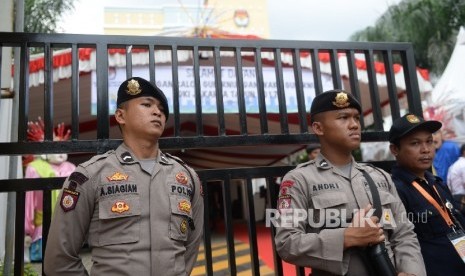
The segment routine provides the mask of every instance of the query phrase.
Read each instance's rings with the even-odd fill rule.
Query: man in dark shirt
[[[429,172],[435,155],[435,150],[432,134],[440,129],[442,125],[439,121],[425,121],[413,114],[408,114],[394,121],[389,133],[390,149],[397,161],[391,172],[399,195],[404,204],[409,218],[414,224],[428,275],[465,275],[465,263],[451,242],[459,236],[452,237],[451,234],[463,230],[462,226],[465,225],[465,219],[453,204],[452,196],[447,186],[442,184],[442,179]],[[462,233],[462,241],[465,239]]]

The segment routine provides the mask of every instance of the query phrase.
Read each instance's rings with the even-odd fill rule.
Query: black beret
[[[140,97],[146,96],[147,97],[153,97],[159,100],[162,105],[164,109],[164,113],[167,121],[169,115],[169,111],[167,99],[162,90],[148,81],[142,78],[138,77],[133,77],[128,79],[121,84],[118,90],[117,101],[117,106],[126,101]]]
[[[423,129],[433,133],[437,131],[442,127],[442,123],[438,121],[431,120],[426,122],[422,117],[417,116],[413,114],[409,113],[395,120],[392,125],[389,132],[389,142],[393,143],[408,134],[415,130],[419,129]]]
[[[356,108],[361,114],[361,105],[352,94],[348,93],[343,90],[329,90],[318,95],[313,99],[312,104],[310,110],[310,114],[311,118],[316,114],[327,111],[338,110],[346,108]]]
[[[321,145],[319,144],[311,144],[306,147],[306,152],[310,152],[316,149],[322,148],[321,147]]]

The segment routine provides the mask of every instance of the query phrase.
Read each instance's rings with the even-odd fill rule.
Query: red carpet
[[[274,270],[274,266],[273,251],[271,233],[271,229],[260,223],[257,223],[257,236],[258,252],[260,260],[264,262],[268,267]],[[249,238],[247,229],[247,225],[243,223],[234,222],[234,239],[249,244]],[[296,274],[294,265],[282,261],[283,267],[284,276],[295,276]],[[306,275],[310,274],[310,269],[306,267]],[[224,229],[223,227],[219,227],[220,229]]]

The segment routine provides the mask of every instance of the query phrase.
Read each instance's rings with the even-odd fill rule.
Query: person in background
[[[442,179],[429,172],[435,155],[435,150],[432,133],[438,132],[442,125],[439,121],[424,121],[424,119],[413,114],[407,114],[394,121],[389,133],[390,149],[397,162],[391,170],[393,181],[408,213],[408,217],[414,224],[428,276],[442,275],[457,276],[465,274],[465,264],[463,258],[465,251],[460,253],[456,249],[452,243],[465,243],[465,238],[462,227],[465,222],[463,217],[453,204],[452,196],[448,188],[442,184]]]
[[[310,110],[311,126],[321,145],[321,152],[314,160],[301,164],[284,176],[278,196],[278,211],[275,241],[277,252],[283,260],[293,264],[312,268],[312,275],[377,275],[372,272],[373,262],[367,258],[367,248],[385,243],[390,260],[399,275],[425,275],[425,270],[417,238],[413,230],[413,224],[407,220],[404,207],[388,174],[381,170],[368,165],[357,163],[352,155],[352,151],[359,148],[361,142],[360,103],[350,94],[342,90],[331,90],[314,97]],[[373,216],[373,195],[368,185],[368,178],[364,175],[369,175],[373,188],[379,196],[383,213],[382,218]],[[304,211],[308,218],[298,220],[291,214]],[[338,215],[327,219],[324,218],[330,213]],[[379,223],[382,219],[386,222],[383,226]]]
[[[159,140],[164,130],[169,114],[167,99],[161,90],[145,79],[134,77],[123,82],[118,89],[117,106],[115,117],[122,133],[123,143],[116,149],[94,157],[79,166],[65,181],[57,207],[51,223],[44,259],[44,269],[47,276],[64,275],[88,275],[79,255],[80,250],[86,238],[91,251],[93,262],[90,275],[189,275],[195,264],[203,231],[204,208],[201,184],[197,174],[180,159],[159,150]]]
[[[25,206],[25,262],[39,262],[43,260],[42,251],[42,234],[43,200],[43,191],[26,191]],[[75,170],[76,166],[67,160],[68,154],[46,154],[48,155],[29,156],[25,156],[23,160],[23,165],[26,165],[24,178],[39,178],[62,177],[67,177]],[[29,141],[40,142],[44,141],[44,123],[40,116],[36,122],[28,122],[27,136]],[[53,137],[54,141],[64,141],[69,139],[71,131],[65,129],[64,123],[60,123],[54,130]],[[52,190],[51,205],[53,214],[59,192],[59,190]]]
[[[454,198],[462,213],[465,214],[465,144],[463,144],[460,149],[460,156],[458,160],[449,168],[448,175],[447,184]]]
[[[308,161],[311,160],[315,159],[318,155],[319,154],[321,149],[321,145],[319,144],[311,144],[306,147],[306,151],[308,156]]]
[[[444,139],[441,129],[433,134],[433,140],[436,151],[436,154],[433,163],[432,169],[434,174],[438,176],[443,180],[443,184],[447,186],[447,176],[449,168],[460,156],[460,150],[458,144],[453,141]]]

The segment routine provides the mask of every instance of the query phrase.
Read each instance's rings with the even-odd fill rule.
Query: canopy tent
[[[431,96],[432,100],[432,104],[430,108],[426,110],[425,117],[441,120],[444,124],[443,128],[449,136],[449,137],[461,142],[465,142],[465,87],[464,83],[465,61],[465,28],[461,27],[457,36],[456,44],[447,66],[438,82],[434,88]]]
[[[196,168],[264,166],[275,164],[285,164],[289,161],[284,159],[306,147],[302,145],[277,145],[268,147],[266,151],[259,147],[246,147],[199,149],[190,149],[175,153]],[[90,74],[95,68],[95,49],[87,48],[79,48],[79,70],[81,74],[79,83],[80,99],[79,129],[80,133],[79,139],[94,139],[96,135],[97,124],[95,116],[91,112],[91,101],[92,79]],[[60,91],[70,91],[71,83],[71,48],[54,52],[53,57],[54,97],[55,106],[54,111],[55,122],[64,122],[68,125],[71,121],[69,93],[60,93]],[[29,119],[34,119],[42,114],[43,106],[43,93],[39,92],[44,89],[44,55],[31,56],[29,83],[31,87]],[[365,116],[369,116],[371,112],[371,104],[369,96],[367,66],[363,56],[356,55],[356,61],[357,75],[361,86],[362,100]],[[380,92],[380,103],[386,106],[389,102],[386,86],[386,78],[384,64],[376,62],[374,67]],[[109,66],[117,68],[126,66],[126,49],[109,49]],[[213,114],[205,114],[202,119],[203,123],[203,133],[207,136],[214,136],[218,135],[217,117]],[[182,114],[181,136],[191,136],[196,134],[195,115]],[[149,59],[148,50],[139,48],[132,48],[132,67],[147,66]],[[402,65],[395,64],[393,68],[400,98],[405,95],[405,83]],[[226,115],[226,131],[228,135],[240,134],[240,128],[237,115]],[[425,92],[433,90],[426,71],[418,68],[417,75],[420,91]],[[345,54],[338,54],[339,64],[339,70],[345,87],[349,87],[348,82],[349,74]],[[321,74],[332,74],[329,54],[322,51],[319,55]],[[260,118],[255,114],[247,114],[248,135],[253,135],[255,130],[260,129]],[[278,114],[268,114],[268,127],[271,134],[280,132],[280,120]],[[162,64],[171,62],[171,51],[158,49],[155,53],[155,61]],[[261,39],[257,37],[214,32],[207,37],[216,38],[245,39]],[[289,114],[289,133],[300,133],[299,121],[297,114]],[[312,69],[310,53],[301,51],[301,64],[303,69]],[[178,51],[178,59],[179,63],[192,61],[192,51]],[[110,121],[110,138],[120,138],[120,134],[113,117]],[[263,64],[274,64],[274,56],[272,52],[262,52],[262,58]],[[293,61],[291,53],[283,51],[281,58],[284,66],[291,66]],[[170,118],[164,136],[171,136],[173,132],[173,123]],[[222,59],[233,59],[233,52],[221,51]],[[244,60],[254,61],[254,53],[243,52]],[[207,59],[212,55],[212,51],[200,51],[202,58]]]

